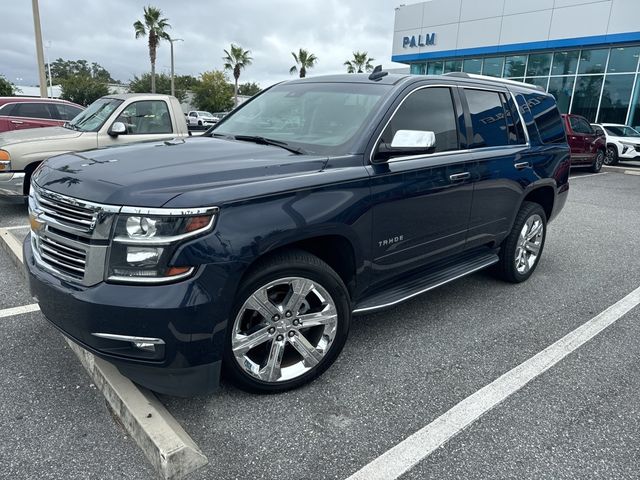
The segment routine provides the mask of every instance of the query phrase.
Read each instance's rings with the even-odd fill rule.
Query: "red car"
[[[0,132],[39,127],[61,126],[66,122],[72,119],[82,111],[84,107],[67,101],[54,99],[18,97],[0,97]]]
[[[606,141],[604,135],[598,135],[588,121],[582,116],[571,114],[562,114],[567,140],[571,150],[571,166],[583,166],[590,167],[590,170],[595,173],[599,172],[603,165],[606,153]]]

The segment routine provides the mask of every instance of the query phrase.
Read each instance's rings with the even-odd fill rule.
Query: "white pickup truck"
[[[88,108],[62,127],[51,127],[8,132],[0,134],[0,195],[7,197],[20,197],[28,195],[31,174],[42,161],[49,157],[61,154],[147,141],[185,137],[189,135],[185,117],[178,101],[174,96],[154,94],[123,94],[105,96],[92,103]]]
[[[218,122],[219,118],[209,112],[203,111],[189,111],[186,115],[188,126],[196,128],[198,127],[203,128],[208,128]]]

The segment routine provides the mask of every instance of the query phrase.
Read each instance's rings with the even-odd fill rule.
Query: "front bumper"
[[[24,184],[25,172],[4,172],[0,174],[0,195],[7,197],[24,197]]]
[[[640,151],[638,151],[638,147],[634,147],[622,145],[622,146],[618,147],[619,157],[621,159],[635,159],[639,157],[640,157]]]
[[[147,286],[117,285],[103,282],[90,287],[81,286],[59,278],[38,266],[35,261],[29,235],[23,245],[24,264],[27,270],[31,294],[36,298],[45,317],[69,338],[96,355],[112,363],[126,376],[145,387],[161,393],[179,396],[188,396],[215,391],[218,387],[226,332],[227,318],[230,305],[225,296],[214,297],[210,292],[223,292],[227,278],[222,269],[212,266],[203,266],[194,277],[174,284]],[[133,343],[94,336],[91,333],[160,338],[165,342],[156,352],[150,352],[137,348]]]

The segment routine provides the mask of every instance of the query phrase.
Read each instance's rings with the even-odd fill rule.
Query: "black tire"
[[[499,277],[506,281],[513,283],[520,283],[525,281],[532,275],[536,268],[542,255],[546,237],[547,225],[547,218],[544,209],[537,203],[524,201],[516,217],[512,230],[502,244],[499,254],[499,261],[496,265],[495,271]],[[527,221],[531,218],[535,218],[536,214],[541,219],[543,230],[538,253],[532,266],[524,273],[519,272],[516,266],[516,256],[519,246],[521,232]]]
[[[596,173],[600,172],[601,169],[604,163],[605,157],[605,152],[603,149],[599,149],[597,153],[593,163],[590,168],[590,172]]]
[[[618,150],[616,146],[614,145],[610,145],[608,146],[607,147],[607,151],[605,155],[604,165],[615,165],[618,163],[619,159]]]
[[[330,367],[342,350],[347,339],[351,316],[351,303],[347,289],[342,280],[334,270],[317,257],[301,250],[292,250],[277,254],[257,263],[246,276],[238,291],[227,330],[223,363],[223,372],[226,378],[242,390],[257,393],[279,393],[299,387],[315,379]],[[267,382],[256,378],[243,370],[232,350],[232,337],[235,333],[235,321],[247,299],[254,293],[269,283],[287,277],[299,277],[307,279],[326,290],[335,304],[337,315],[337,324],[333,340],[323,357],[315,366],[301,375],[291,379],[274,382]]]

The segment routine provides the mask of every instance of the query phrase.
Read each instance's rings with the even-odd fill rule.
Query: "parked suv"
[[[213,125],[220,120],[219,118],[208,112],[204,111],[190,111],[187,115],[187,120],[189,127],[194,127],[207,128]]]
[[[231,381],[249,391],[272,392],[298,387],[318,376],[332,364],[345,344],[352,315],[384,309],[483,268],[492,267],[501,278],[514,283],[526,281],[539,264],[549,223],[564,206],[568,193],[569,149],[554,98],[530,85],[469,75],[420,76],[389,75],[378,70],[370,75],[342,75],[292,80],[266,89],[228,115],[202,137],[58,156],[45,161],[33,175],[29,206],[32,230],[23,247],[32,292],[45,316],[66,335],[95,354],[114,363],[124,375],[153,390],[180,396],[216,390],[222,367]]]
[[[620,159],[627,160],[634,160],[640,158],[640,133],[630,126],[618,124],[602,123],[604,124],[591,124],[598,135],[603,136],[606,142],[606,155],[604,161],[606,165],[616,165]]]
[[[600,171],[604,162],[606,153],[606,143],[603,135],[599,135],[584,117],[572,114],[564,114],[562,115],[571,152],[571,166],[588,166],[592,172],[596,173]]]
[[[12,97],[0,97],[0,132],[33,128],[38,127],[61,126],[66,122],[71,120],[85,109],[82,106],[63,100],[36,98]]]

